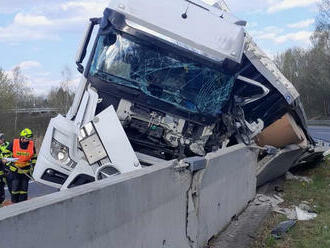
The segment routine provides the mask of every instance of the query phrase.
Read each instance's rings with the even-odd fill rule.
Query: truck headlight
[[[61,163],[64,166],[69,168],[67,169],[74,169],[77,163],[70,158],[69,153],[69,148],[66,146],[62,144],[53,138],[52,140],[51,147],[50,151],[53,158]]]

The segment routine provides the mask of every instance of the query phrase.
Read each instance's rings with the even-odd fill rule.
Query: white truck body
[[[296,111],[298,120],[305,131],[304,111],[299,100],[299,95],[293,86],[278,70],[274,64],[256,45],[244,29],[246,23],[225,10],[211,6],[199,0],[112,0],[106,9],[102,19],[92,19],[78,54],[77,63],[83,75],[72,106],[66,117],[59,116],[51,120],[40,151],[34,175],[35,180],[59,188],[68,188],[102,178],[101,174],[114,175],[140,169],[141,165],[151,165],[153,162],[192,156],[203,156],[211,150],[222,148],[233,142],[251,144],[251,139],[284,114],[290,106]],[[145,54],[151,54],[153,61],[164,57],[169,64],[161,68],[158,60],[149,71],[143,68],[145,77],[142,81],[141,66],[132,60],[134,54],[141,51]],[[182,76],[190,79],[173,93],[168,81],[175,82],[175,75],[156,85],[146,79],[153,73],[154,78],[162,78],[164,74],[175,74],[175,69]],[[100,25],[98,35],[84,72],[81,65],[92,30],[95,25]],[[94,126],[95,142],[94,149],[90,142],[82,142],[81,132],[87,126]],[[203,82],[185,90],[187,85],[201,74],[206,75]],[[113,75],[115,63],[121,63],[121,74]],[[211,109],[222,104],[222,108],[213,113]],[[147,66],[147,60],[142,60],[142,55],[133,59],[139,59]],[[190,98],[188,93],[196,90],[196,94]],[[216,75],[217,81],[206,81]],[[271,99],[263,105],[262,99],[267,98]],[[140,74],[133,80],[130,76]],[[103,78],[99,76],[101,72],[105,74]],[[102,170],[111,168],[107,173]],[[213,94],[219,94],[213,100]],[[88,159],[89,155],[95,159]]]

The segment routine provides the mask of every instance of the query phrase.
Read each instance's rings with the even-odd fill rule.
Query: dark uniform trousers
[[[7,184],[6,176],[7,176],[8,169],[6,165],[2,163],[1,159],[11,157],[12,155],[11,151],[8,150],[9,142],[5,142],[0,145],[0,204],[2,204],[5,199],[5,189],[4,191],[5,184]],[[10,189],[10,185],[8,185],[8,189]]]
[[[7,177],[8,185],[10,185],[9,193],[10,191],[11,193],[11,201],[14,203],[16,203],[27,200],[28,198],[28,194],[29,178],[25,174],[21,174],[16,172],[10,171]]]
[[[0,204],[2,204],[4,202],[5,198],[5,181],[6,183],[5,179],[4,166],[2,162],[0,160]]]
[[[0,204],[2,204],[4,202],[5,198],[5,188],[4,190],[5,186],[5,181],[4,176],[0,176]]]

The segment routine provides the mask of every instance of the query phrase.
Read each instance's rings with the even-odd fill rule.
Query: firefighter
[[[7,179],[10,189],[11,199],[12,203],[16,203],[24,201],[28,199],[28,190],[29,180],[32,174],[33,169],[36,162],[36,152],[33,140],[33,134],[31,130],[27,128],[21,131],[19,139],[14,139],[12,143],[9,143],[8,150],[12,152],[12,157],[18,160],[9,164],[9,173]]]
[[[6,183],[5,168],[5,163],[2,162],[2,159],[11,156],[11,152],[7,149],[9,145],[9,142],[5,142],[5,137],[3,133],[0,133],[0,204],[2,204],[4,202],[5,198],[5,192],[4,188]]]

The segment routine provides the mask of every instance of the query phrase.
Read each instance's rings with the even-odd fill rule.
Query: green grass
[[[274,239],[270,234],[271,230],[280,222],[286,220],[286,217],[280,214],[272,213],[265,223],[258,235],[256,242],[250,247],[261,248],[261,247],[278,248],[330,248],[330,162],[327,161],[298,173],[296,173],[303,176],[307,176],[313,179],[313,183],[304,183],[297,181],[285,181],[283,186],[284,192],[283,198],[285,201],[282,206],[289,207],[294,205],[298,205],[303,201],[307,201],[317,213],[318,217],[310,221],[298,221],[297,223],[282,239],[278,240]]]

